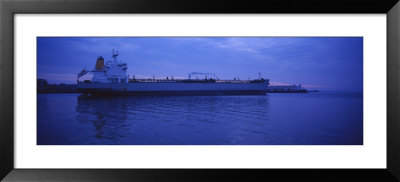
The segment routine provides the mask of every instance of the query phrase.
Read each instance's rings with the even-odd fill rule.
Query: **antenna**
[[[258,73],[259,79],[261,79],[261,72]]]

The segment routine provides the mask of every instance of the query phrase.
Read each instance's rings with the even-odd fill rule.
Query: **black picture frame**
[[[238,179],[244,181],[400,181],[400,126],[399,122],[400,116],[399,108],[400,100],[400,70],[400,3],[396,0],[379,1],[353,0],[304,0],[300,1],[288,0],[221,0],[217,1],[207,0],[124,0],[80,0],[0,0],[0,105],[0,179],[7,181],[208,181],[233,180]],[[19,13],[85,13],[218,13],[353,13],[381,13],[387,15],[387,169],[382,169],[14,169],[14,19],[13,15]]]

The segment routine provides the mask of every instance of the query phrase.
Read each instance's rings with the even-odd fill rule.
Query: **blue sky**
[[[187,78],[189,72],[200,72],[215,73],[219,79],[228,79],[239,78],[243,80],[258,78],[258,72],[262,73],[262,77],[271,79],[272,85],[287,84],[300,84],[309,89],[316,89],[324,91],[362,91],[363,85],[363,37],[357,37],[37,37],[37,66],[38,78],[46,79],[50,83],[76,83],[76,74],[86,67],[90,69],[94,67],[97,57],[102,56],[109,60],[112,54],[112,49],[119,50],[119,60],[124,61],[128,64],[128,74],[137,78],[164,78],[172,76],[176,78]],[[86,79],[91,77],[86,75]]]

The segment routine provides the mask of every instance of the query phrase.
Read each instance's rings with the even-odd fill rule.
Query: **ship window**
[[[118,79],[116,78],[110,78],[111,82],[114,83],[118,83]]]

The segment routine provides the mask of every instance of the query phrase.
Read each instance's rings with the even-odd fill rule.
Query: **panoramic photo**
[[[363,145],[363,37],[37,37],[37,145]]]

